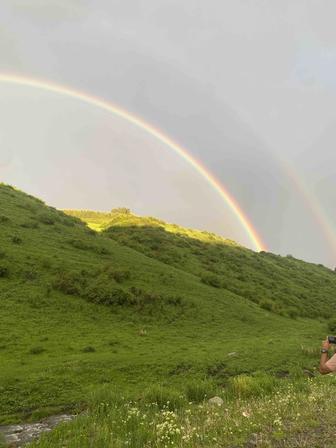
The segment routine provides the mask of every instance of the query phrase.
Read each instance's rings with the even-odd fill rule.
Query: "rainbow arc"
[[[52,92],[79,100],[104,110],[124,119],[135,126],[148,133],[174,151],[195,169],[213,188],[222,198],[232,211],[241,224],[249,239],[254,249],[258,251],[267,250],[265,245],[258,233],[247,216],[243,211],[237,201],[212,173],[198,160],[194,157],[184,148],[175,142],[160,130],[138,117],[107,101],[84,92],[62,85],[48,81],[14,75],[4,74],[0,74],[0,82],[24,86]]]

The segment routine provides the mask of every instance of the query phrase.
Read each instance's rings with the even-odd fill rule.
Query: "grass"
[[[136,216],[126,209],[115,209],[108,213],[70,210],[65,213],[81,219],[94,229],[99,230],[109,238],[166,264],[197,276],[200,282],[225,291],[229,291],[252,302],[269,311],[292,318],[299,317],[330,318],[330,306],[335,306],[336,278],[335,272],[321,265],[306,263],[291,256],[283,257],[267,252],[256,253],[212,233],[183,228],[174,224],[169,224],[155,218]]]
[[[64,426],[41,441],[42,446],[62,446],[56,438],[69,438],[64,446],[125,446],[127,432],[120,418],[127,415],[130,401],[142,412],[154,401],[154,407],[146,411],[157,427],[165,421],[163,412],[179,410],[174,421],[182,427],[189,412],[194,426],[206,435],[204,398],[217,392],[232,404],[233,410],[250,402],[268,411],[265,395],[270,396],[287,382],[297,384],[298,400],[303,401],[309,389],[300,386],[304,369],[316,374],[320,341],[329,332],[336,291],[336,275],[327,268],[269,254],[257,254],[211,234],[187,230],[153,220],[164,229],[153,234],[147,223],[142,233],[128,224],[130,220],[139,219],[124,210],[113,214],[115,230],[94,223],[102,232],[96,233],[78,218],[46,206],[41,201],[5,185],[0,185],[0,295],[1,305],[0,352],[2,363],[0,374],[0,423],[35,420],[52,413],[89,411],[69,426]],[[113,389],[126,399],[117,399],[114,415],[120,413],[114,430],[109,427],[110,415],[98,407],[97,397],[101,388],[109,395]],[[135,420],[132,446],[160,446],[156,435],[141,432],[140,421]],[[284,303],[285,296],[297,312],[291,316]],[[248,288],[255,290],[258,301],[247,295]],[[186,446],[198,446],[193,435]],[[218,427],[214,432],[230,440]],[[316,311],[320,306],[323,313],[317,319]],[[316,377],[316,386],[326,391]],[[115,403],[115,393],[108,401]],[[240,407],[232,415],[238,417]],[[262,432],[266,426],[257,426]]]
[[[183,447],[187,448],[212,447],[246,447],[249,443],[259,447],[336,447],[336,442],[333,443],[336,405],[333,397],[336,385],[335,378],[321,379],[302,379],[293,383],[287,380],[278,380],[271,389],[259,378],[257,387],[246,396],[246,383],[242,382],[236,383],[233,389],[217,391],[224,399],[224,404],[220,406],[209,405],[206,401],[196,402],[188,402],[184,393],[168,394],[166,404],[161,403],[162,395],[157,396],[157,392],[147,394],[145,399],[131,400],[107,387],[96,392],[91,399],[88,413],[81,415],[72,423],[61,426],[32,446],[37,448],[46,448],[52,446],[65,446],[69,448],[110,447],[152,448]],[[171,407],[171,396],[175,402],[175,407]],[[238,391],[238,397],[233,398]],[[266,388],[261,388],[264,383]]]

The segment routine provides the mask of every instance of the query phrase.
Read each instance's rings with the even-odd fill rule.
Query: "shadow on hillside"
[[[208,232],[196,232],[187,229],[181,233],[181,229],[176,225],[176,231],[168,231],[162,226],[156,224],[150,225],[138,225],[126,222],[116,223],[103,231],[104,235],[147,256],[199,277],[200,281],[212,287],[225,289],[257,304],[264,309],[290,318],[305,317],[329,317],[330,311],[330,298],[336,294],[336,277],[334,272],[320,265],[316,265],[298,260],[291,256],[283,257],[271,253],[263,252],[257,253]]]

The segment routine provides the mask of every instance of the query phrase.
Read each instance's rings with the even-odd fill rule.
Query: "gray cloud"
[[[304,180],[310,194],[317,196],[326,215],[334,223],[333,206],[336,179],[331,168],[335,163],[332,126],[334,119],[335,87],[332,74],[335,67],[335,28],[333,22],[336,5],[328,0],[323,7],[314,2],[239,2],[231,0],[209,2],[164,0],[82,1],[35,1],[4,0],[0,6],[0,70],[30,75],[74,86],[112,101],[152,122],[187,148],[208,167],[234,195],[273,251],[292,254],[310,260],[335,264],[334,253],[307,204],[284,171],[279,159],[291,164]],[[62,109],[66,117],[75,105],[38,94],[30,98],[27,92],[21,95],[1,85],[0,110],[6,120],[6,129],[2,128],[0,163],[14,150],[16,163],[9,178],[50,198],[60,207],[63,197],[72,198],[73,206],[110,207],[112,186],[115,193],[114,200],[147,211],[146,201],[153,184],[137,180],[137,169],[131,156],[135,142],[117,140],[114,144],[124,148],[125,160],[113,161],[127,172],[127,182],[142,193],[137,198],[122,188],[118,190],[106,178],[104,171],[114,157],[101,146],[95,157],[84,155],[94,144],[92,137],[100,126],[96,117],[90,127],[90,112],[79,108],[75,135],[62,121]],[[234,233],[235,222],[227,209],[216,218],[217,198],[210,207],[208,220],[200,217],[191,198],[198,181],[189,171],[186,175],[171,158],[165,176],[167,188],[161,187],[166,200],[164,208],[158,201],[148,200],[153,215],[160,214],[189,225],[207,227]],[[17,125],[25,129],[24,116],[19,123],[14,107],[22,107],[22,100],[41,102],[32,111],[47,131],[31,135],[35,165],[29,168],[35,175],[50,168],[50,152],[57,149],[58,160],[68,161],[70,167],[80,160],[84,171],[91,169],[96,188],[85,188],[85,178],[77,176],[72,195],[67,195],[65,189],[71,186],[65,182],[63,189],[49,186],[41,177],[37,185],[22,167],[26,140],[11,139]],[[58,135],[51,123],[55,120],[72,136]],[[108,138],[116,138],[115,122],[109,129]],[[55,140],[51,146],[48,140],[48,129]],[[211,202],[206,192],[202,207]],[[12,123],[8,116],[8,107],[13,110]],[[149,148],[154,144],[147,140],[141,144]],[[164,171],[164,166],[157,161],[157,169]],[[39,107],[48,111],[41,117]],[[185,198],[179,202],[177,191]],[[236,235],[245,241],[240,230]],[[61,173],[71,179],[72,173]],[[149,174],[143,170],[143,180]]]

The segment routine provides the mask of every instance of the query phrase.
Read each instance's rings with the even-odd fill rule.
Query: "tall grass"
[[[159,403],[155,402],[153,393],[146,395],[149,400],[131,400],[114,391],[105,388],[93,395],[88,412],[79,416],[75,421],[57,428],[53,433],[43,436],[41,440],[32,444],[32,448],[62,447],[73,448],[101,448],[112,447],[153,448],[183,447],[188,448],[213,447],[244,447],[252,439],[257,447],[333,447],[330,437],[333,433],[333,426],[336,422],[336,403],[333,397],[336,391],[335,378],[323,378],[305,379],[305,388],[296,387],[296,381],[282,380],[272,390],[265,394],[272,380],[264,377],[264,384],[260,376],[258,380],[259,388],[250,386],[253,382],[241,376],[232,384],[237,395],[225,400],[223,407],[211,406],[205,401],[198,404],[188,403],[185,396],[183,406],[178,402],[178,409],[169,410],[169,400],[162,406],[162,395],[157,395]],[[254,396],[242,397],[242,393],[247,387],[254,392]]]

